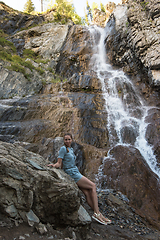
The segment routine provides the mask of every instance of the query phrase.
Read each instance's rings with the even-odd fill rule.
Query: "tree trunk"
[[[43,0],[41,0],[41,12],[43,12]]]

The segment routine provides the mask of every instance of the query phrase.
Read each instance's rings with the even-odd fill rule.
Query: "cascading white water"
[[[95,26],[90,28],[91,37],[92,37],[95,44],[94,48],[95,52],[91,61],[91,65],[101,82],[103,95],[105,102],[105,106],[108,116],[108,123],[107,127],[109,134],[109,139],[111,147],[119,144],[128,145],[132,145],[138,149],[142,155],[153,172],[160,178],[160,170],[157,165],[157,160],[153,153],[152,148],[145,139],[145,135],[147,124],[145,121],[148,111],[150,107],[145,106],[140,98],[137,93],[132,83],[129,78],[125,75],[123,71],[119,70],[114,70],[111,65],[107,63],[107,59],[105,49],[104,41],[106,37],[106,31],[98,27]],[[123,131],[128,131],[131,136],[130,142],[126,142],[123,137]],[[97,35],[99,35],[99,42],[97,45]],[[99,172],[100,176],[102,174]]]

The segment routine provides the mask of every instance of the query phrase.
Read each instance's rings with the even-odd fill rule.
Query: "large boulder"
[[[159,223],[160,215],[159,211],[160,207],[160,187],[159,183],[158,176],[152,172],[150,168],[140,153],[136,148],[118,145],[110,150],[109,155],[103,162],[103,166],[101,167],[101,171],[100,178],[101,186],[115,189],[120,191],[127,196],[130,201],[130,204],[136,209],[139,214],[145,218],[152,224],[160,228],[160,221]]]
[[[13,144],[0,142],[0,210],[6,215],[18,221],[22,219],[30,224],[33,224],[30,222],[37,222],[42,221],[46,223],[48,222],[54,224],[67,224],[71,225],[84,224],[91,222],[90,218],[82,207],[80,209],[80,199],[78,195],[78,188],[74,181],[62,170],[55,169],[47,167],[47,161],[42,157],[26,150],[17,144]]]

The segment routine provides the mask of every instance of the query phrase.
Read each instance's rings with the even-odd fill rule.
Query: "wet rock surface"
[[[87,94],[82,92],[83,93],[58,93],[49,95],[45,95],[47,94],[32,97],[28,97],[20,99],[1,100],[1,124],[0,122],[1,130],[1,140],[6,138],[8,134],[14,138],[9,139],[12,141],[16,140],[33,143],[42,143],[43,146],[43,138],[49,138],[62,137],[64,132],[70,131],[74,127],[73,135],[75,140],[79,139],[79,143],[83,142],[84,143],[89,144],[100,147],[106,144],[104,140],[107,136],[105,130],[106,120],[106,116],[103,109],[103,100],[100,95],[97,95],[90,93]],[[85,136],[88,135],[88,138]]]
[[[159,109],[153,108],[152,107],[149,111],[148,117],[146,118],[146,122],[149,122],[149,124],[146,131],[146,139],[148,140],[149,144],[151,144],[153,147],[154,152],[157,159],[157,166],[159,166],[160,162],[159,153],[160,151],[159,144],[157,144],[159,141],[159,128],[160,114]]]
[[[105,159],[101,168],[101,174],[99,175],[100,179],[100,186],[105,189],[106,185],[106,182],[108,187],[118,189],[130,199],[130,204],[135,207],[140,215],[148,220],[152,224],[158,227],[159,211],[158,212],[160,200],[159,198],[160,194],[160,190],[159,181],[157,181],[157,175],[153,173],[138,150],[132,147],[123,146],[119,145],[111,149],[109,156]]]

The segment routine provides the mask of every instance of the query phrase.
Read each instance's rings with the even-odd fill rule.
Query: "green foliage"
[[[36,68],[36,70],[41,74],[39,75],[43,75],[43,74],[45,71],[40,67]]]
[[[74,9],[73,4],[68,3],[68,1],[66,0],[58,0],[54,1],[56,2],[56,12],[60,15],[62,15],[68,17],[68,18],[72,16],[71,15],[75,14],[74,13]]]
[[[46,59],[47,60],[40,59],[42,58],[38,58],[34,61],[37,63],[41,63],[46,64],[50,61]]]
[[[39,25],[42,25],[42,23],[38,24],[34,23],[36,24],[33,24],[29,27],[24,27],[20,28],[20,30],[18,32],[25,30],[28,30]],[[42,22],[45,24],[47,22]]]
[[[141,2],[140,3],[143,9],[143,11],[144,11],[148,10],[146,8],[146,6],[150,3],[148,2],[143,1]]]
[[[85,23],[86,21],[87,25],[90,25],[93,19],[94,15],[94,9],[98,9],[102,11],[102,12],[106,12],[105,9],[104,5],[101,3],[100,4],[100,9],[97,3],[93,2],[92,5],[92,9],[90,6],[87,0],[86,2],[86,9],[84,10],[85,14]]]
[[[34,11],[35,8],[33,2],[32,4],[32,0],[27,0],[27,1],[24,6],[24,12],[29,14]]]
[[[87,13],[85,9],[84,8],[85,18],[85,22],[88,26],[90,24],[89,21]]]
[[[6,37],[9,36],[2,31],[4,30],[0,30],[0,37]]]
[[[53,75],[53,77],[50,81],[50,83],[56,84],[57,83],[62,83],[63,81],[63,83],[67,81],[67,78],[64,78],[58,74],[55,74],[54,71],[52,71]],[[44,79],[42,79],[42,83],[45,87],[47,85],[47,81]]]
[[[128,27],[129,26],[129,22],[127,21],[126,23],[126,27]]]
[[[37,55],[33,50],[29,49],[25,49],[23,52],[23,57],[34,59],[38,56]]]
[[[25,61],[23,62],[23,66],[24,66],[28,68],[32,71],[34,68],[33,64],[29,61]]]
[[[9,69],[17,72],[21,72],[21,73],[25,74],[25,71],[24,67],[15,63],[11,63],[11,66],[7,67]]]
[[[66,78],[62,80],[64,81],[62,82],[67,82],[67,78]]]
[[[30,82],[30,75],[26,73],[26,71],[24,67],[20,65],[15,63],[11,63],[11,66],[6,67],[7,69],[18,72],[22,73],[26,79],[28,79]]]
[[[47,70],[51,72],[51,73],[55,73],[55,71],[50,67],[49,66]]]
[[[3,31],[0,31],[0,59],[10,62],[11,65],[6,67],[8,69],[13,71],[20,72],[30,81],[30,74],[27,74],[25,68],[29,68],[32,72],[34,68],[36,70],[42,75],[44,72],[44,71],[41,67],[35,68],[31,62],[32,61],[26,60],[28,58],[34,60],[35,62],[42,63],[46,64],[49,60],[46,60],[40,59],[38,55],[33,51],[29,49],[25,49],[23,52],[23,57],[19,57],[21,56],[15,54],[16,50],[16,49],[13,43],[9,41],[8,41],[3,37],[4,35]]]
[[[102,12],[105,12],[105,8],[103,4],[101,3],[100,2],[100,7]]]
[[[0,36],[0,45],[3,47],[8,46],[12,49],[10,50],[15,53],[16,51],[16,49],[13,43],[7,40],[3,37]]]
[[[68,0],[55,0],[55,3],[52,7],[50,3],[50,8],[55,10],[53,14],[56,22],[61,22],[61,24],[63,24],[67,23],[69,19],[73,21],[76,24],[83,24],[83,22],[81,18],[76,12],[73,4]],[[52,2],[52,0],[51,0],[51,4]]]
[[[7,44],[4,44],[8,41],[4,38],[2,36],[0,39],[0,44],[1,46],[5,46]]]
[[[51,82],[52,83],[60,83],[61,81],[60,77],[58,75],[57,77],[52,79]]]
[[[35,68],[34,67],[30,61],[24,61],[26,60],[17,55],[13,55],[12,58],[12,62],[14,62],[14,63],[25,67],[30,69],[31,71]]]
[[[12,61],[16,63],[22,64],[23,60],[24,61],[21,57],[17,55],[13,55],[12,57]]]
[[[141,6],[145,6],[149,4],[149,2],[142,1],[141,3],[140,1]]]
[[[88,0],[86,3],[87,7],[86,5],[87,14],[88,22],[92,22],[93,17],[92,10],[88,2]]]
[[[44,79],[42,79],[42,82],[43,86],[46,86],[47,84],[46,80]]]
[[[11,53],[9,53],[3,49],[0,49],[0,59],[8,61],[11,61],[12,60],[12,56]]]
[[[98,9],[98,4],[94,2],[92,4],[92,13],[94,9]]]

